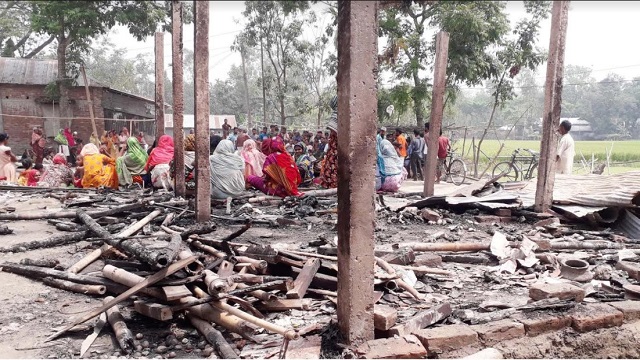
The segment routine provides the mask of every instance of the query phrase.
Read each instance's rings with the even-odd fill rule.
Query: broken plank
[[[440,321],[450,316],[452,312],[451,306],[448,302],[419,313],[404,323],[395,326],[389,329],[389,336],[396,336],[394,335],[402,336],[411,334],[418,330],[423,329]]]
[[[303,298],[307,290],[319,268],[321,263],[319,259],[315,258],[316,259],[308,259],[301,271],[296,278],[294,282],[294,288],[290,290],[286,293],[287,298],[294,299],[299,299]]]
[[[257,307],[261,310],[269,312],[276,311],[285,311],[293,309],[300,310],[309,310],[311,305],[311,299],[276,299],[263,302],[258,302]]]
[[[190,290],[184,285],[177,286],[165,286],[161,288],[166,301],[174,301],[186,296],[191,296],[192,294]]]
[[[135,311],[143,315],[160,321],[165,321],[173,319],[173,312],[169,306],[155,303],[150,303],[139,300],[134,302],[134,307]]]

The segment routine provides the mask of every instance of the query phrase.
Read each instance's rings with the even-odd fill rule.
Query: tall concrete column
[[[374,228],[374,180],[377,114],[377,56],[378,26],[376,1],[353,1],[340,0],[338,4],[338,69],[337,77],[338,95],[338,262],[340,270],[338,274],[338,305],[337,314],[339,327],[345,341],[353,346],[374,338],[373,310]]]
[[[156,139],[159,139],[160,136],[164,135],[164,57],[164,33],[160,32],[156,32],[155,35],[155,109],[156,131]]]
[[[442,122],[444,106],[444,99],[446,88],[446,70],[448,58],[448,54],[449,34],[445,32],[439,32],[436,37],[436,55],[434,69],[434,80],[430,118],[430,129],[428,139],[425,140],[428,151],[425,161],[425,168],[423,173],[424,179],[424,189],[423,187],[424,196],[433,196],[437,165],[438,141],[440,132],[442,128]]]
[[[557,140],[556,132],[559,125],[561,110],[561,102],[566,34],[568,19],[569,1],[553,1],[551,24],[550,41],[545,86],[545,96],[540,156],[534,209],[539,212],[547,211],[552,204],[556,162]]]
[[[195,125],[196,147],[195,161],[196,181],[196,220],[200,222],[209,221],[211,213],[210,167],[209,157],[210,153],[209,132],[209,114],[210,110],[209,97],[209,75],[208,71],[209,65],[209,1],[194,1],[195,14],[194,19],[195,42],[194,47],[194,63],[195,75],[194,83],[195,97]]]
[[[184,158],[184,134],[183,125],[184,97],[183,64],[183,33],[182,10],[182,1],[172,0],[172,50],[173,104],[173,126],[174,148],[175,182],[175,195],[185,197]]]

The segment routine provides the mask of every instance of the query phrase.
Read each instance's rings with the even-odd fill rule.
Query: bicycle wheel
[[[525,180],[529,180],[533,178],[537,178],[538,174],[538,164],[533,164],[529,171]]]
[[[448,170],[449,175],[453,183],[458,186],[462,184],[466,178],[466,166],[462,160],[458,159],[454,159],[450,164]]]
[[[507,180],[505,181],[517,181],[518,177],[518,170],[509,162],[501,162],[496,165],[493,170],[492,175],[494,178],[501,174],[504,174],[502,178]]]

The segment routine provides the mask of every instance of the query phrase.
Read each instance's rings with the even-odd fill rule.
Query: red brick
[[[514,320],[506,319],[507,320],[502,320],[479,325],[475,325],[471,326],[472,330],[476,331],[479,337],[485,345],[492,345],[501,341],[522,337],[525,335],[524,325]]]
[[[608,303],[610,305],[623,313],[625,322],[633,321],[639,319],[640,319],[640,301],[629,300],[625,301]]]
[[[464,325],[448,325],[434,328],[419,330],[413,333],[422,343],[428,351],[430,355],[456,350],[467,346],[474,345],[479,343],[478,334],[472,330],[470,326]]]
[[[550,298],[557,298],[561,300],[574,300],[581,303],[585,296],[585,291],[579,287],[569,284],[561,283],[563,284],[556,284],[536,283],[531,286],[529,290],[529,297],[535,301]]]
[[[476,215],[474,218],[475,221],[479,223],[507,223],[512,221],[512,219],[510,216],[506,216],[484,215]]]
[[[430,209],[425,208],[424,210],[423,208],[421,214],[424,220],[436,222],[436,221],[441,219],[442,217],[439,213]]]
[[[619,326],[623,323],[623,318],[624,316],[622,312],[606,304],[589,304],[585,306],[580,305],[573,309],[571,313],[572,323],[572,327],[579,332],[584,332],[604,328]]]
[[[396,359],[394,358],[407,359],[420,358],[427,355],[426,349],[416,336],[412,335],[406,335],[402,337],[387,338],[371,340],[358,347],[355,351],[368,359]]]
[[[514,319],[522,323],[524,327],[526,335],[531,336],[535,336],[549,332],[557,331],[570,326],[572,322],[572,317],[565,315],[553,315],[544,313],[532,315],[524,313],[514,317]]]

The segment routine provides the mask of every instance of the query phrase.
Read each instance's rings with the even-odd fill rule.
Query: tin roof
[[[33,85],[46,85],[56,80],[57,76],[57,60],[53,59],[32,59],[16,58],[0,57],[0,84]],[[89,86],[94,87],[109,87],[88,76]],[[84,86],[84,82],[81,76],[77,80],[78,86]]]

